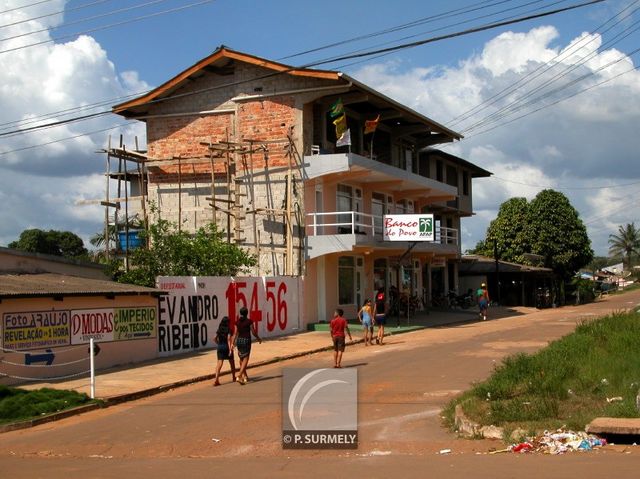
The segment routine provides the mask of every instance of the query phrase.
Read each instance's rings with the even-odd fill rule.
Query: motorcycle
[[[450,308],[459,307],[463,309],[467,309],[475,305],[472,291],[468,291],[466,294],[458,295],[455,291],[450,290],[447,295]]]

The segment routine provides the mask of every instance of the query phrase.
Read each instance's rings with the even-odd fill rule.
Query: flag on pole
[[[335,118],[340,116],[344,114],[344,107],[341,98],[339,98],[331,107],[329,113],[331,118]]]
[[[367,120],[365,121],[364,134],[367,135],[367,134],[375,132],[376,129],[378,125],[380,118],[380,114],[378,114],[376,118],[373,120]]]
[[[336,142],[336,147],[346,146],[350,146],[351,144],[350,129],[347,129],[343,134]]]
[[[343,112],[343,114],[334,120],[333,123],[335,125],[336,131],[336,139],[340,139],[347,130],[347,125],[346,116]]]

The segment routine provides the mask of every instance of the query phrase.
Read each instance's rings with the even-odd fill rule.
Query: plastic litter
[[[216,438],[212,438],[212,441],[216,443],[218,443],[222,440]]]
[[[527,441],[509,446],[506,450],[496,451],[495,452],[503,452],[507,451],[515,453],[528,453],[561,454],[569,452],[584,451],[590,451],[595,448],[607,445],[606,439],[600,438],[594,435],[587,434],[586,432],[574,432],[560,429],[554,432],[545,431],[541,436],[527,438]]]
[[[439,454],[443,455],[446,454],[450,454],[452,452],[451,449],[443,449],[439,451]]]

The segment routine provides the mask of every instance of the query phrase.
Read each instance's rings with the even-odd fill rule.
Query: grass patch
[[[502,427],[509,431],[519,428],[536,433],[565,426],[570,429],[581,430],[595,417],[640,417],[636,404],[636,396],[640,387],[640,313],[617,313],[606,317],[582,322],[573,333],[554,342],[544,349],[534,354],[518,354],[507,357],[486,381],[477,384],[450,403],[444,411],[447,423],[452,427],[455,405],[461,404],[467,416],[481,425],[494,425]],[[623,399],[611,401],[612,397]]]
[[[67,390],[57,390],[48,388],[44,388],[36,390],[27,390],[0,385],[0,424],[25,420],[87,404],[94,402],[85,394]]]

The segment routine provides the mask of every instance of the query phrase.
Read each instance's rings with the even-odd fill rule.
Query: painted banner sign
[[[66,310],[59,311],[19,312],[3,314],[2,326],[3,336],[3,347],[7,349],[18,350],[40,349],[52,347],[69,345],[70,339],[70,312]]]
[[[383,219],[383,237],[384,241],[434,241],[434,216],[431,214],[400,214],[396,215],[385,215]]]
[[[133,307],[129,308],[115,308],[114,313],[114,341],[125,340],[151,338],[156,337],[157,312],[157,308],[153,307]]]
[[[299,301],[302,289],[299,278],[284,277],[157,277],[157,287],[166,291],[167,295],[160,297],[160,307],[158,321],[158,351],[161,356],[168,356],[216,346],[213,340],[220,321],[224,316],[237,319],[240,309],[245,306],[249,311],[249,317],[257,323],[260,336],[267,337],[288,334],[298,329],[300,324]]]
[[[92,338],[96,341],[105,342],[114,340],[114,308],[106,308],[104,309],[73,310],[71,316],[71,340],[72,344],[81,344],[88,343]]]

